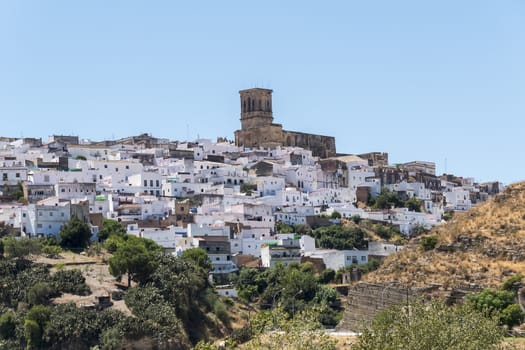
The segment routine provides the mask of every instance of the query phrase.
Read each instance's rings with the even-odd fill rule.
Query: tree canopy
[[[337,293],[330,288],[320,283],[310,263],[303,264],[292,264],[286,267],[280,264],[273,268],[262,271],[249,268],[240,269],[237,286],[240,298],[252,302],[257,301],[262,309],[269,309],[280,306],[290,315],[313,306],[323,306],[321,314],[321,322],[326,325],[335,326],[340,318],[339,308],[341,304]]]
[[[358,227],[345,228],[340,225],[330,225],[332,226],[320,227],[312,231],[312,235],[316,240],[318,246],[322,248],[343,250],[348,249],[367,249],[367,242],[365,239],[366,234],[365,231]]]
[[[2,240],[3,244],[4,254],[9,258],[23,258],[33,254],[39,254],[41,247],[40,242],[34,239],[28,238],[23,238],[7,237]]]
[[[392,349],[434,350],[443,349],[462,349],[466,350],[495,349],[503,338],[503,334],[495,319],[488,318],[481,312],[467,304],[450,307],[438,300],[426,303],[420,300],[412,300],[408,308],[404,305],[397,305],[379,313],[373,320],[370,327],[364,329],[357,342],[352,349],[361,350]]]
[[[181,259],[186,260],[192,261],[198,266],[202,268],[207,272],[212,271],[212,265],[211,261],[206,253],[203,249],[199,248],[192,248],[184,251],[181,256]]]
[[[103,222],[102,229],[99,230],[98,237],[99,241],[103,241],[107,239],[112,235],[123,236],[126,234],[126,229],[123,224],[115,220],[109,219],[104,219]]]
[[[90,228],[86,223],[82,221],[77,217],[73,216],[71,220],[67,223],[62,226],[58,235],[58,241],[60,245],[65,248],[72,249],[82,249],[86,248],[89,244],[92,234]]]
[[[130,286],[132,280],[141,283],[145,283],[156,268],[157,264],[158,254],[162,249],[151,240],[132,236],[126,236],[126,239],[116,246],[116,250],[113,255],[109,260],[109,270],[112,275],[118,277],[128,274],[128,286]]]

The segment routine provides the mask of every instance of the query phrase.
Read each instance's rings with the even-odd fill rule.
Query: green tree
[[[41,247],[39,241],[35,239],[29,238],[20,238],[8,237],[3,240],[4,244],[4,251],[7,257],[12,258],[23,258],[35,254],[39,254]]]
[[[52,282],[54,286],[57,291],[65,293],[69,293],[77,295],[88,295],[92,292],[89,287],[86,283],[85,279],[81,271],[77,269],[71,269],[69,270],[60,270],[55,273],[52,277]]]
[[[422,202],[422,201],[415,197],[410,197],[404,202],[404,206],[409,209],[409,211],[421,212]]]
[[[320,227],[312,231],[312,235],[316,240],[319,247],[330,249],[337,249],[341,250],[348,249],[363,249],[367,247],[367,242],[365,239],[366,234],[365,231],[358,227],[344,228],[338,224],[325,227]]]
[[[496,320],[487,317],[481,312],[468,305],[458,305],[451,307],[446,306],[443,302],[436,300],[426,303],[420,300],[413,300],[408,308],[404,305],[397,305],[379,313],[373,320],[370,327],[364,329],[358,339],[358,343],[351,349],[362,350],[391,349],[411,349],[415,350],[442,349],[482,350],[496,349],[503,337]]]
[[[118,246],[114,254],[109,260],[109,272],[116,277],[120,277],[126,273],[128,276],[128,286],[131,286],[131,280],[141,283],[145,283],[156,269],[157,263],[158,252],[163,249],[148,239],[140,238],[133,236],[129,236],[122,244]]]
[[[515,292],[507,290],[501,290],[485,289],[479,293],[471,294],[467,296],[468,302],[479,311],[487,312],[491,315],[498,317],[501,325],[506,325],[510,328],[521,323],[525,317],[519,305],[515,304],[515,299],[516,297]]]
[[[292,226],[285,223],[281,221],[277,221],[275,224],[275,231],[278,233],[290,233],[294,232],[294,228]]]
[[[522,281],[524,276],[521,274],[517,274],[505,280],[501,288],[502,290],[513,291],[517,292],[518,290],[522,285]]]
[[[57,259],[59,258],[61,253],[62,253],[62,249],[60,246],[52,245],[43,245],[41,251],[46,257],[53,259]]]
[[[164,332],[164,336],[168,338],[177,339],[182,344],[188,344],[188,338],[181,321],[177,316],[175,308],[166,301],[158,289],[153,286],[148,286],[129,289],[125,296],[126,305],[131,309],[134,315],[140,319],[145,320],[152,321],[159,325]]]
[[[319,321],[319,308],[312,307],[301,311],[294,317],[290,317],[282,308],[276,308],[270,311],[261,311],[252,322],[252,327],[254,335],[253,339],[249,342],[243,345],[243,349],[264,349],[262,350],[285,349],[318,350],[336,350],[336,341],[323,331],[321,323]]]
[[[8,311],[3,313],[0,317],[0,339],[7,339],[11,338],[15,336],[16,320],[14,312],[10,311]]]
[[[117,235],[111,235],[110,237],[106,239],[104,243],[104,247],[108,252],[113,253],[117,250],[118,246],[124,243],[127,236],[122,237]]]
[[[403,207],[404,203],[400,196],[395,192],[391,191],[386,188],[383,188],[378,196],[372,199],[369,204],[371,206],[375,209],[389,209],[393,207],[397,208],[398,207]]]
[[[510,328],[514,326],[519,325],[524,321],[525,316],[519,304],[512,304],[509,305],[501,311],[500,322]]]
[[[431,236],[426,236],[421,238],[420,245],[423,249],[425,251],[433,250],[435,247],[438,241],[438,237],[435,235],[429,235]]]
[[[319,283],[326,284],[331,283],[335,278],[335,271],[332,269],[328,268],[324,270],[323,270],[319,276],[318,279]]]
[[[467,299],[476,309],[480,311],[499,312],[508,306],[514,303],[515,298],[515,294],[510,291],[503,290],[483,289],[480,293],[476,293],[468,295]]]
[[[32,305],[47,304],[50,298],[55,294],[55,290],[51,284],[47,282],[38,282],[30,288],[27,294],[27,299],[28,303]]]
[[[447,212],[442,215],[442,219],[446,221],[450,221],[453,218],[454,212]]]
[[[28,312],[25,317],[26,320],[30,320],[34,321],[38,324],[41,329],[44,329],[48,322],[50,318],[51,314],[51,310],[47,307],[43,305],[34,305]]]
[[[26,349],[31,350],[40,348],[41,341],[42,337],[42,331],[38,323],[32,320],[26,319],[24,325],[24,333],[26,340],[27,346],[26,344]]]
[[[122,337],[121,333],[117,327],[112,327],[103,331],[100,338],[101,348],[103,350],[116,350],[123,349],[122,342]]]
[[[108,239],[109,237],[114,235],[123,237],[126,233],[126,229],[122,223],[118,221],[110,219],[104,219],[103,222],[102,229],[99,230],[98,237],[99,241],[104,241]]]
[[[340,213],[334,210],[331,214],[330,218],[331,217],[333,219],[340,219],[342,217]]]
[[[73,216],[71,220],[67,223],[62,226],[58,235],[58,239],[59,243],[63,248],[74,249],[83,249],[89,245],[90,239],[92,235],[91,231],[88,225],[77,217]]]
[[[208,256],[204,250],[200,248],[192,248],[184,251],[181,256],[181,259],[188,260],[194,262],[198,266],[202,268],[207,272],[211,271],[213,267],[211,262]]]

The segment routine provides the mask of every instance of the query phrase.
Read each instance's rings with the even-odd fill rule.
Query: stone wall
[[[361,282],[349,287],[345,311],[342,319],[336,328],[339,331],[350,331],[359,332],[362,328],[370,323],[377,313],[391,306],[409,303],[411,298],[417,295],[423,297],[438,297],[443,299],[449,305],[463,302],[467,294],[480,292],[483,289],[477,285],[465,285],[449,290],[443,290],[441,285],[437,284],[422,288],[412,288],[408,287],[404,284],[395,283],[378,284]]]
[[[347,303],[344,314],[342,319],[336,328],[339,331],[359,331],[363,326],[368,324],[378,312],[388,307],[402,303],[406,303],[415,292],[411,289],[407,288],[400,284],[380,284],[358,283],[348,289]]]

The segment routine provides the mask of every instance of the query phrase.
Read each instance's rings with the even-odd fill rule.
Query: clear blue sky
[[[392,163],[423,160],[436,162],[438,173],[447,172],[475,178],[480,181],[499,180],[507,184],[525,179],[525,1],[257,1],[70,1],[0,1],[0,136],[48,138],[50,134],[73,134],[96,140],[116,138],[148,132],[155,136],[179,140],[225,136],[232,139],[234,130],[240,127],[238,90],[257,86],[274,89],[274,119],[288,129],[336,136],[338,152],[352,153],[387,151]]]

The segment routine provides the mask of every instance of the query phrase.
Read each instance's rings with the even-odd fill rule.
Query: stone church
[[[336,155],[335,137],[325,136],[284,130],[281,124],[273,123],[272,100],[272,89],[254,88],[240,91],[241,109],[241,129],[235,132],[235,144],[240,147],[257,148],[261,147],[273,149],[279,146],[290,146],[299,147],[311,150],[313,155],[323,158],[331,157]]]

